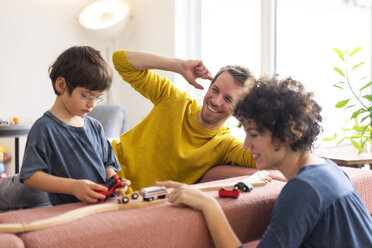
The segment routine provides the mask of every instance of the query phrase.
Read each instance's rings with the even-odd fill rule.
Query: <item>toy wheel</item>
[[[138,194],[137,193],[133,193],[132,195],[132,199],[138,199]]]
[[[166,197],[166,195],[160,195],[159,194],[158,199],[165,199]]]
[[[149,197],[151,198],[144,198],[145,201],[149,201],[150,202],[154,200],[154,197]]]
[[[129,198],[125,196],[123,198],[122,196],[121,203],[126,204],[129,202]]]
[[[247,186],[243,186],[242,189],[243,192],[248,192],[248,187]]]

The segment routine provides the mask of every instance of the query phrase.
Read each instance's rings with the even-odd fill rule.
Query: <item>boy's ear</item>
[[[66,89],[67,85],[65,79],[63,77],[59,77],[56,79],[55,86],[55,87],[58,93],[59,92],[61,95]]]

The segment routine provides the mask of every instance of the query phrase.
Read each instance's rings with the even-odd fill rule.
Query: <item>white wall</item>
[[[19,117],[22,122],[32,123],[52,106],[55,98],[48,75],[48,67],[62,51],[74,45],[90,45],[101,51],[106,58],[111,58],[110,54],[116,49],[126,48],[150,51],[170,56],[174,55],[174,0],[129,0],[134,18],[129,23],[123,34],[114,40],[108,40],[104,38],[92,36],[78,24],[77,19],[79,12],[93,0],[0,0],[0,6],[0,76],[0,119],[10,119],[15,116]],[[116,75],[110,98],[111,102],[121,104],[127,108],[129,116],[129,127],[133,126],[145,116],[151,108],[151,104],[136,93]],[[14,155],[14,140],[9,138],[0,138],[0,145],[8,150],[9,154]],[[21,160],[23,153],[25,138],[21,138],[20,142]],[[8,169],[12,174],[14,163],[14,158]]]
[[[111,44],[113,48],[109,49],[111,55],[113,50],[126,49],[141,50],[156,53],[167,56],[174,56],[174,0],[127,0],[131,7],[133,18],[128,23],[123,34],[116,38]],[[133,127],[148,114],[152,107],[152,103],[136,92],[115,73],[115,77],[113,86],[111,90],[111,98],[112,102],[124,105],[127,109],[129,120],[129,128]],[[159,72],[163,75],[173,80],[174,76],[172,73]]]

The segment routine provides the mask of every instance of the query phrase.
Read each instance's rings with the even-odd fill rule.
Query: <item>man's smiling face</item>
[[[236,82],[234,78],[229,72],[226,71],[219,75],[219,76],[213,84],[211,84],[204,98],[203,102],[203,106],[198,115],[198,118],[201,125],[211,130],[215,130],[222,126],[227,119],[233,114],[233,108],[239,97],[243,92],[243,87]]]

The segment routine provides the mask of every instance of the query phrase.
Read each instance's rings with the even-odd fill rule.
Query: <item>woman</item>
[[[372,219],[346,174],[334,163],[328,159],[315,156],[311,151],[314,142],[321,129],[320,123],[322,119],[320,115],[321,108],[313,99],[311,93],[306,93],[301,83],[290,78],[280,81],[274,76],[273,78],[262,78],[254,85],[237,105],[235,111],[235,116],[242,122],[246,135],[244,145],[245,149],[250,149],[258,169],[278,169],[285,176],[288,181],[279,196],[275,204],[270,223],[262,238],[258,247],[372,247]],[[176,188],[169,195],[169,201],[176,205],[187,205],[199,210],[203,213],[216,247],[242,247],[240,242],[232,230],[223,212],[215,199],[209,195],[175,182],[161,182],[160,185]]]

